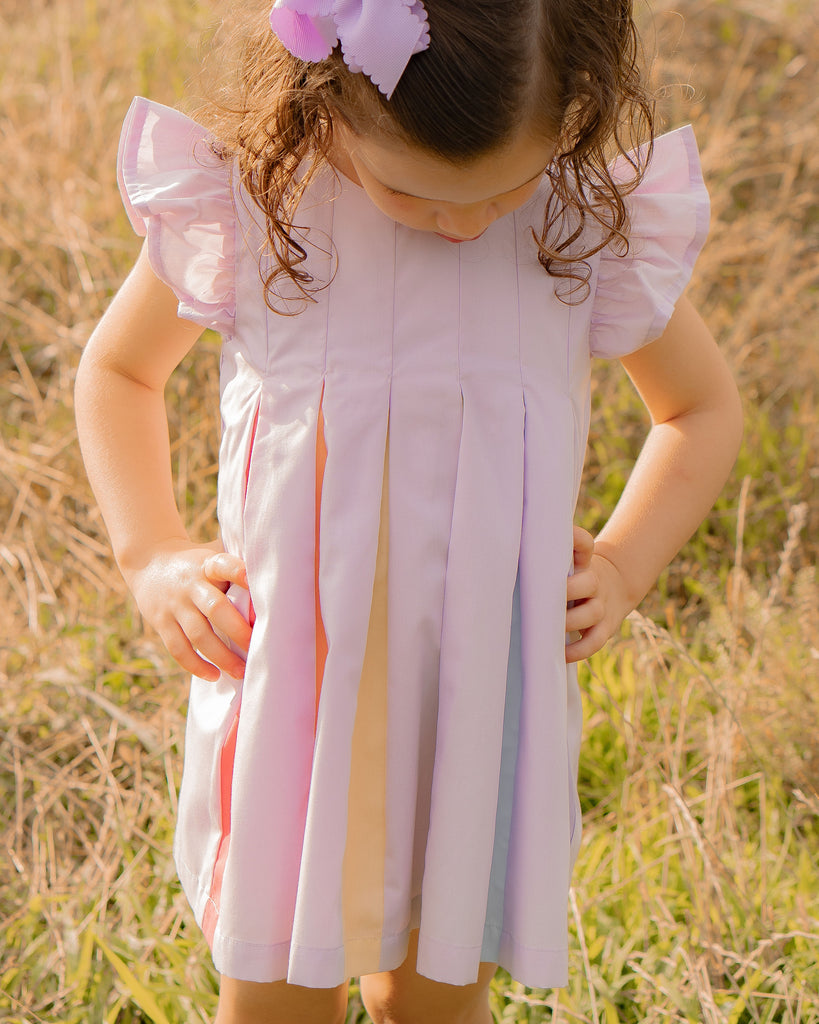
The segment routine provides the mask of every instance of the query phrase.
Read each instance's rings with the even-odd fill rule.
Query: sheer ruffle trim
[[[690,278],[694,264],[707,236],[710,208],[708,194],[703,180],[695,138],[690,125],[656,139],[653,156],[643,181],[627,200],[631,216],[630,247],[627,256],[618,256],[609,248],[602,253],[591,315],[590,347],[593,355],[606,358],[619,358],[656,339],[663,331]],[[616,180],[617,165],[613,169]]]
[[[236,221],[229,166],[211,150],[207,131],[180,112],[139,97],[133,100],[123,127],[118,154],[118,181],[128,216],[137,234],[147,237],[149,259],[154,272],[173,289],[179,301],[179,316],[224,334],[232,334],[235,314],[235,243]]]

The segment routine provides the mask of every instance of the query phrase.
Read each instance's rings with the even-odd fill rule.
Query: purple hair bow
[[[430,42],[426,11],[421,0],[276,0],[270,15],[271,29],[291,53],[303,60],[312,62],[325,60],[340,41],[345,62],[352,72],[364,72],[389,100],[412,55],[428,48]]]

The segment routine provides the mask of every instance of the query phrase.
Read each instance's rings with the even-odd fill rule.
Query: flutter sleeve
[[[147,239],[149,261],[156,275],[171,287],[179,300],[178,315],[227,336],[233,333],[235,310],[235,245],[236,223],[230,165],[213,152],[208,131],[180,112],[138,97],[132,103],[123,126],[118,155],[118,179],[125,207],[134,230]]]
[[[591,316],[590,345],[592,355],[606,358],[620,358],[654,340],[661,334],[690,278],[694,264],[707,236],[710,211],[709,197],[703,180],[695,138],[690,125],[656,139],[650,165],[641,183],[627,199],[631,221],[629,253],[621,257],[608,248],[602,251]],[[612,169],[617,180],[617,163]]]

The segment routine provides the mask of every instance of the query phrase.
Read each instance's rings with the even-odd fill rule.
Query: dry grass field
[[[819,186],[819,18],[814,0],[656,0],[645,14],[658,92],[668,125],[694,121],[713,200],[713,235],[696,271],[691,293],[730,359],[745,398],[746,439],[734,474],[712,514],[617,640],[583,667],[587,736],[580,775],[586,830],[571,900],[572,983],[559,993],[531,992],[498,975],[494,992],[497,1020],[509,1022],[670,1022],[819,1024],[819,588]],[[138,251],[116,193],[114,166],[119,125],[134,93],[177,104],[194,69],[213,10],[181,0],[2,0],[0,24],[0,753],[0,1022],[106,1022],[112,1024],[206,1022],[214,1010],[216,985],[208,955],[175,882],[170,853],[187,684],[154,635],[146,635],[109,555],[105,531],[84,476],[76,442],[71,384],[83,344]],[[168,398],[179,499],[196,536],[211,537],[215,512],[217,345],[206,338],[173,379]],[[594,528],[615,499],[646,428],[639,406],[617,367],[599,366],[595,387],[593,426],[580,519]],[[349,1020],[366,1020],[352,985]]]

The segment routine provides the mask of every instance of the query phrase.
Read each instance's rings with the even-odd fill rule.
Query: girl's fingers
[[[196,611],[179,620],[180,626],[189,644],[196,654],[197,660],[207,666],[208,670],[202,678],[212,679],[217,678],[219,669],[235,679],[243,678],[245,665],[244,660],[223,641],[214,631],[212,624],[204,614]]]
[[[604,608],[602,602],[592,599],[573,606],[567,610],[566,621],[566,632],[585,631],[597,625],[602,619],[604,615]]]
[[[565,652],[567,663],[573,663],[586,659],[603,647],[609,638],[603,627],[599,625],[586,631],[575,641],[566,645]]]
[[[195,606],[203,615],[215,633],[221,634],[243,651],[247,651],[250,641],[252,629],[249,623],[226,595],[214,584],[204,584],[193,592],[192,597]]]
[[[167,650],[178,664],[187,672],[198,677],[215,682],[220,676],[219,668],[200,657],[182,628],[178,623],[174,624],[161,634]]]
[[[203,571],[207,580],[216,585],[233,583],[245,588],[248,586],[246,566],[243,560],[237,556],[224,552],[220,552],[205,559],[202,565]]]
[[[596,574],[587,570],[583,570],[568,577],[567,584],[567,602],[575,601],[579,602],[593,597],[597,594],[599,586],[599,581]]]
[[[222,635],[246,653],[250,642],[252,627],[231,601],[224,596],[232,583],[247,590],[248,586],[246,566],[242,559],[226,552],[220,552],[204,560],[202,568],[206,579],[212,586],[203,591],[197,591],[194,600],[196,605],[208,620],[215,632]]]
[[[575,573],[590,566],[594,549],[594,539],[590,533],[584,529],[575,525],[573,528],[573,545],[574,567]]]
[[[132,586],[142,613],[158,630],[169,651],[182,668],[202,678],[216,681],[222,671],[237,680],[244,676],[244,662],[241,652],[248,650],[252,627],[226,594],[232,583],[247,590],[247,574],[243,560],[232,554],[193,547],[159,553],[146,568],[133,575]]]

